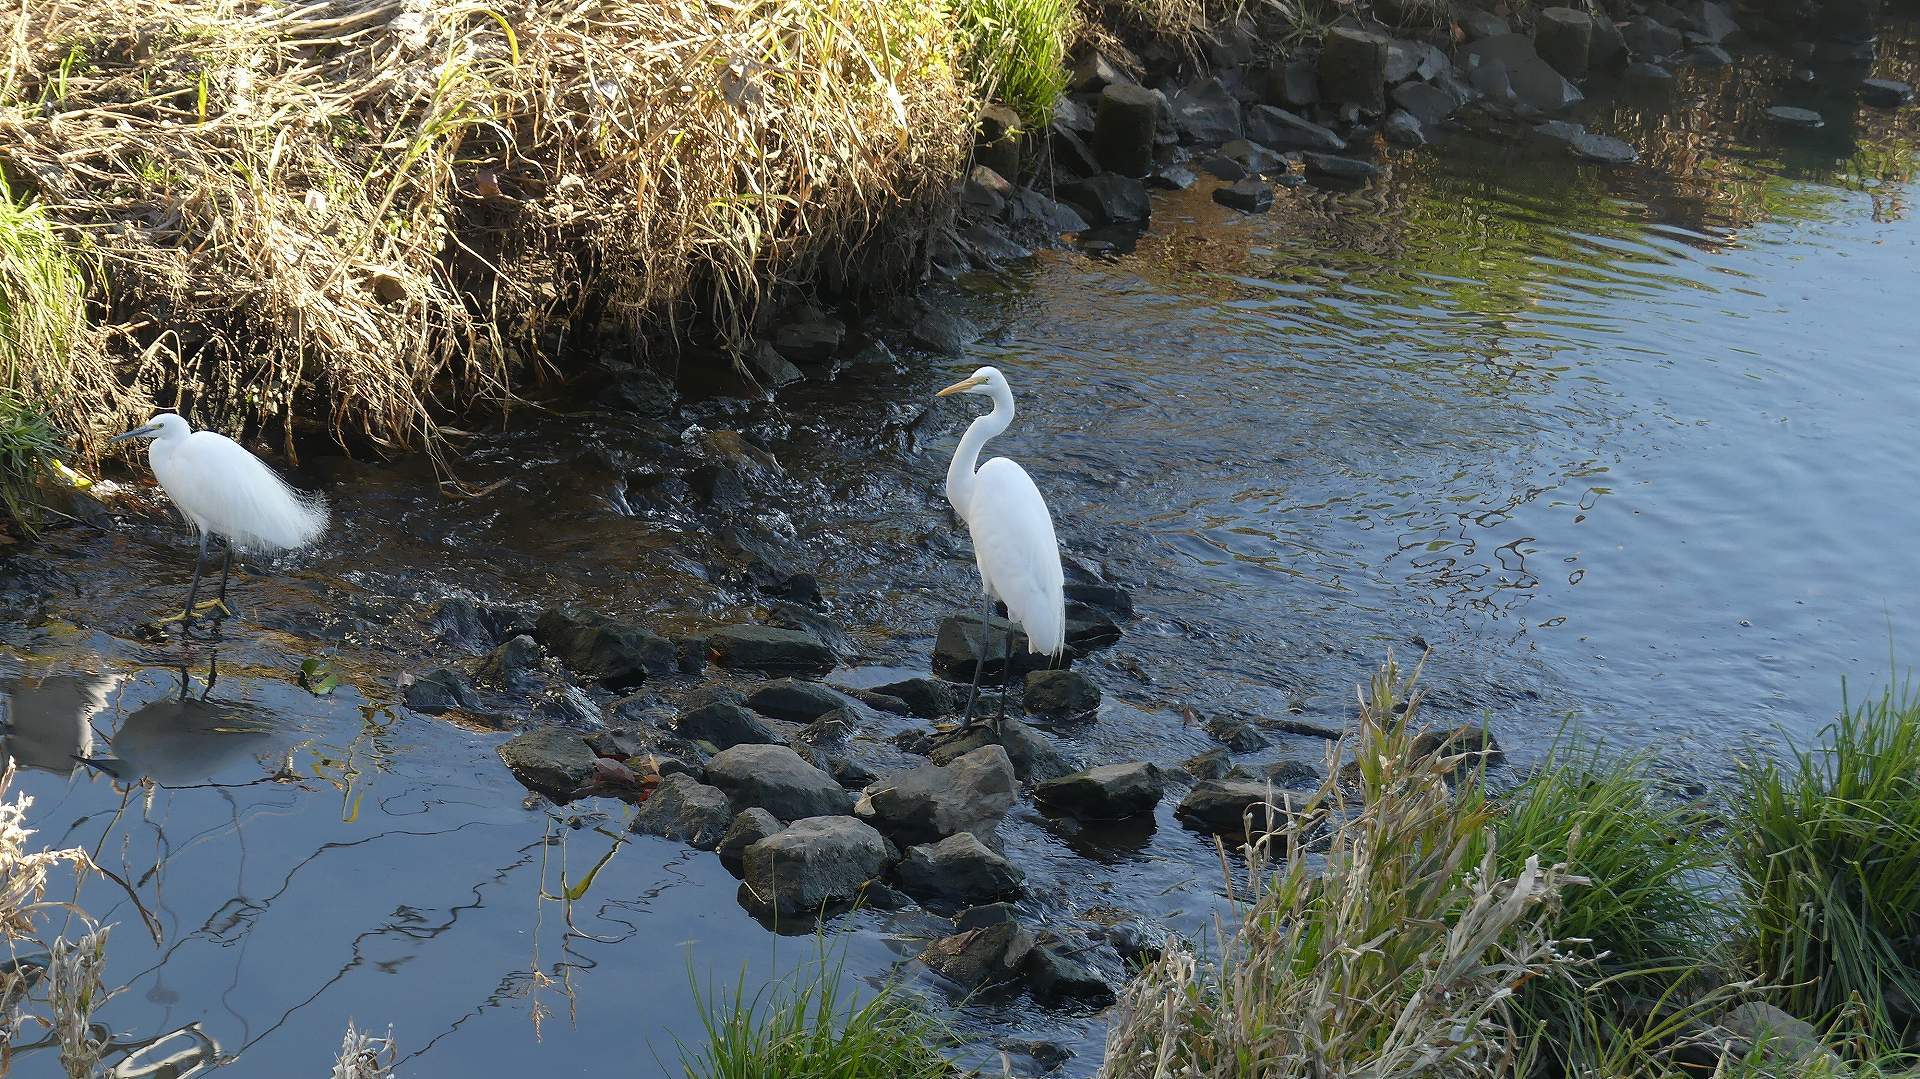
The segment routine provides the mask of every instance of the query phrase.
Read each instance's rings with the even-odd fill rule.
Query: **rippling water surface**
[[[1920,231],[1909,208],[1917,112],[1867,112],[1811,96],[1834,122],[1809,142],[1766,127],[1763,106],[1808,97],[1782,65],[1760,59],[1735,72],[1689,73],[1674,108],[1601,100],[1586,119],[1641,146],[1640,165],[1610,172],[1467,136],[1386,160],[1387,177],[1361,191],[1284,191],[1271,215],[1239,217],[1198,189],[1159,198],[1151,231],[1124,256],[1055,252],[958,290],[988,336],[970,355],[856,369],[777,405],[716,397],[689,406],[703,430],[744,429],[780,460],[734,515],[699,510],[681,473],[698,434],[612,415],[539,417],[465,447],[464,480],[505,486],[481,500],[440,500],[426,464],[309,463],[341,512],[324,550],[282,576],[242,581],[243,619],[215,646],[147,642],[136,626],[183,590],[189,563],[167,526],[63,531],[8,570],[7,743],[45,841],[86,846],[120,881],[89,881],[80,896],[113,930],[109,981],[128,987],[101,1012],[126,1049],[196,1023],[234,1075],[322,1069],[348,1019],[397,1034],[408,1076],[673,1072],[678,1040],[699,1036],[690,982],[748,989],[810,960],[813,940],[769,935],[743,912],[713,856],[624,832],[619,806],[589,800],[560,811],[527,802],[492,754],[502,735],[413,714],[393,704],[395,670],[449,661],[414,619],[450,592],[516,605],[580,604],[683,630],[756,613],[739,566],[761,549],[813,571],[861,657],[836,677],[853,685],[921,670],[938,616],[972,600],[971,557],[946,516],[938,481],[968,409],[928,395],[980,362],[1009,372],[1022,413],[994,450],[1023,459],[1053,499],[1065,546],[1133,586],[1140,613],[1123,642],[1087,665],[1109,697],[1098,723],[1058,735],[1088,761],[1178,760],[1213,744],[1182,709],[1342,721],[1353,683],[1386,653],[1434,649],[1428,680],[1441,718],[1488,722],[1519,759],[1535,754],[1568,718],[1710,790],[1739,754],[1812,738],[1838,706],[1842,679],[1871,688],[1920,640],[1920,502],[1914,496]],[[1134,912],[1183,930],[1203,928],[1219,900],[1212,850],[1163,809],[1152,827],[1078,834],[1022,809],[1006,825],[1008,848],[1029,874],[1028,918],[1068,932]],[[1083,1074],[1097,1061],[1100,1020],[988,999],[956,1013],[979,1053],[1019,1037],[1064,1040]],[[946,924],[921,914],[860,913],[838,921],[848,979],[871,982]],[[347,685],[318,698],[288,680],[307,657],[330,654]],[[1913,79],[1912,27],[1888,27],[1883,71]],[[1253,757],[1319,759],[1320,742],[1298,738]],[[22,1076],[60,1073],[44,1048],[15,1059]]]

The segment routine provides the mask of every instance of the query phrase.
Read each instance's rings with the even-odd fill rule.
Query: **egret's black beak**
[[[156,427],[152,424],[144,424],[122,434],[113,437],[108,440],[109,445],[118,443],[144,435],[155,433]]]

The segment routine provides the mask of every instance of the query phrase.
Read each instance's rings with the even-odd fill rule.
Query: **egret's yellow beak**
[[[962,392],[982,384],[985,380],[978,376],[974,376],[939,391],[935,396],[942,397]]]

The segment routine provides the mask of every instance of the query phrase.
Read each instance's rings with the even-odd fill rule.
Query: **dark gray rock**
[[[483,606],[462,596],[451,596],[436,602],[425,617],[428,629],[444,643],[459,651],[477,655],[487,652],[506,639],[528,631],[531,627],[527,619],[518,612],[507,608]]]
[[[731,669],[756,671],[773,674],[824,674],[833,668],[837,661],[832,651],[812,633],[802,630],[756,625],[723,626],[708,635],[709,656],[716,664]]]
[[[1204,780],[1224,778],[1233,767],[1231,755],[1226,747],[1217,747],[1205,751],[1182,762],[1181,769],[1196,779]]]
[[[1238,102],[1218,78],[1204,78],[1195,81],[1177,93],[1171,101],[1176,128],[1183,140],[1204,145],[1217,145],[1243,136],[1245,132]]]
[[[952,909],[1004,898],[1019,893],[1024,874],[1002,856],[984,845],[971,832],[961,832],[937,842],[908,847],[894,870],[895,878],[903,890],[924,902]]]
[[[1803,108],[1788,106],[1773,106],[1766,109],[1766,115],[1770,121],[1782,126],[1803,129],[1817,129],[1824,126],[1824,118],[1817,112]]]
[[[670,641],[644,628],[618,623],[599,615],[580,615],[548,610],[539,617],[534,638],[573,670],[619,693],[629,690],[649,679],[669,676],[679,670],[676,649]]]
[[[933,671],[945,679],[965,683],[972,682],[977,656],[986,655],[981,682],[988,684],[1000,683],[1006,664],[1008,635],[1011,634],[1011,668],[1015,675],[1048,668],[1054,661],[1046,655],[1028,651],[1027,636],[1006,619],[996,617],[985,623],[981,614],[948,615],[940,624],[931,660]]]
[[[684,738],[703,742],[722,750],[745,744],[779,744],[784,740],[749,710],[739,705],[716,701],[684,711],[674,721],[674,731]]]
[[[404,690],[403,699],[406,707],[414,711],[429,714],[439,714],[453,710],[475,711],[479,705],[471,684],[463,673],[451,667],[439,666],[414,674]]]
[[[1423,125],[1438,124],[1456,110],[1460,103],[1453,95],[1434,85],[1425,83],[1411,82],[1395,86],[1392,93],[1393,103],[1414,117]]]
[[[1017,778],[1025,782],[1036,782],[1055,778],[1072,773],[1076,768],[1045,735],[1019,720],[1006,719],[997,734],[985,725],[956,729],[936,736],[928,750],[928,757],[936,764],[948,764],[959,757],[988,745],[997,745],[1006,751]]]
[[[1206,780],[1197,784],[1182,800],[1175,812],[1177,818],[1194,829],[1237,839],[1243,836],[1243,826],[1250,823],[1253,837],[1282,827],[1288,814],[1296,812],[1310,795],[1306,792],[1284,790],[1265,783],[1228,780]]]
[[[1864,103],[1877,108],[1897,108],[1912,102],[1915,96],[1912,87],[1906,83],[1888,79],[1870,78],[1862,81],[1857,88],[1857,92]]]
[[[1319,787],[1322,778],[1319,770],[1307,762],[1295,760],[1282,760],[1270,764],[1266,770],[1267,781],[1277,787],[1289,789],[1309,790]]]
[[[1462,758],[1455,775],[1480,766],[1492,767],[1504,760],[1504,752],[1493,735],[1485,727],[1474,725],[1464,725],[1448,730],[1426,730],[1416,735],[1411,750],[1417,757],[1437,754],[1456,755]]]
[[[1218,155],[1206,164],[1206,168],[1221,179],[1235,180],[1272,171],[1285,171],[1287,167],[1286,159],[1277,152],[1257,143],[1242,138],[1223,145]]]
[[[965,931],[931,942],[918,957],[931,970],[969,990],[1014,981],[1034,944],[1032,934],[1017,923],[1007,922]]]
[[[1388,142],[1405,147],[1415,147],[1424,145],[1427,140],[1420,121],[1411,113],[1404,109],[1397,109],[1382,123],[1382,135]]]
[[[1466,7],[1459,12],[1457,21],[1470,40],[1475,40],[1508,34],[1512,32],[1511,24],[1503,17],[1481,9]]]
[[[636,811],[631,826],[632,831],[659,836],[684,843],[698,850],[712,850],[719,844],[734,816],[727,795],[720,789],[700,783],[683,774],[666,775]]]
[[[1239,753],[1253,752],[1267,747],[1269,741],[1246,718],[1230,715],[1218,715],[1207,720],[1206,727],[1209,733],[1229,749]]]
[[[1696,67],[1711,68],[1727,67],[1733,64],[1733,57],[1721,46],[1710,44],[1701,44],[1688,51],[1683,58],[1684,62]]]
[[[846,339],[846,325],[838,320],[815,313],[812,317],[779,326],[774,332],[773,342],[777,350],[790,361],[803,367],[829,364]],[[980,171],[991,172],[976,165]]]
[[[1077,60],[1068,83],[1069,89],[1076,93],[1099,93],[1110,85],[1118,83],[1129,83],[1133,81],[1124,71],[1097,50],[1090,50]]]
[[[961,704],[965,689],[937,679],[916,677],[873,687],[873,691],[905,701],[915,717],[933,719],[952,714]]]
[[[1740,26],[1725,6],[1712,0],[1684,0],[1680,10],[1685,17],[1687,27],[1710,44],[1718,45],[1738,38],[1741,32]]]
[[[1127,177],[1144,177],[1152,167],[1156,130],[1159,119],[1159,100],[1153,92],[1134,84],[1111,84],[1101,91],[1092,143],[1094,157],[1105,171]]]
[[[1049,128],[1049,146],[1053,162],[1063,173],[1073,176],[1087,176],[1100,172],[1100,164],[1086,140],[1091,137],[1056,124]]]
[[[776,389],[803,380],[806,374],[781,354],[771,342],[761,342],[746,351],[743,360],[750,375],[762,386]]]
[[[956,929],[963,931],[982,928],[1003,923],[1012,923],[1017,921],[1017,910],[1012,903],[1002,901],[972,906],[958,913],[954,919]]]
[[[967,215],[972,218],[999,219],[1007,213],[1011,187],[998,173],[983,165],[974,165],[959,186],[960,203]]]
[[[1646,90],[1672,91],[1676,77],[1671,71],[1660,65],[1643,61],[1637,61],[1627,66],[1622,73],[1622,79],[1635,88]]]
[[[1051,122],[1084,138],[1090,138],[1095,126],[1095,117],[1093,108],[1083,99],[1067,95],[1063,95],[1055,101]]]
[[[1046,1005],[1069,1000],[1083,1002],[1099,1008],[1114,1004],[1117,998],[1111,986],[1091,967],[1070,955],[1058,945],[1035,946],[1028,954],[1023,965],[1028,987],[1035,999]]]
[[[1036,788],[1034,798],[1050,808],[1082,820],[1104,821],[1124,819],[1153,811],[1165,792],[1165,774],[1158,766],[1144,761],[1096,767],[1043,783]]]
[[[1506,64],[1498,59],[1477,64],[1470,70],[1469,76],[1473,89],[1492,104],[1510,108],[1519,102],[1518,96],[1513,87]]]
[[[1019,115],[1014,109],[1002,104],[989,104],[982,109],[978,123],[974,155],[976,162],[989,168],[1002,177],[1013,179],[1020,175],[1023,125]]]
[[[932,843],[963,831],[990,836],[1015,799],[1018,781],[1007,752],[999,745],[990,745],[963,754],[946,766],[928,765],[869,786],[855,810],[900,844]]]
[[[1307,172],[1312,175],[1347,181],[1362,181],[1378,174],[1378,167],[1360,159],[1310,152],[1304,155]]]
[[[1034,189],[1026,189],[1018,194],[1015,204],[1015,221],[1028,223],[1050,234],[1085,231],[1091,226],[1075,209]]]
[[[501,644],[485,657],[476,669],[476,678],[502,688],[524,690],[533,684],[542,659],[542,650],[530,635],[519,634]]]
[[[602,719],[600,707],[586,692],[577,686],[568,685],[560,687],[536,700],[530,713],[532,719],[538,723],[580,728],[598,727]]]
[[[1538,55],[1560,73],[1569,78],[1583,77],[1588,71],[1593,30],[1593,19],[1587,12],[1567,7],[1549,7],[1536,12],[1533,40]]]
[[[1122,586],[1101,580],[1068,580],[1063,587],[1064,598],[1069,604],[1102,611],[1117,617],[1133,617],[1134,607],[1130,593]],[[1231,143],[1222,147],[1222,152],[1240,152],[1239,147],[1247,147],[1257,151],[1268,148],[1249,142],[1245,143]]]
[[[853,903],[870,880],[880,875],[888,860],[887,842],[873,828],[850,816],[816,816],[798,820],[782,831],[748,845],[743,855],[745,893],[754,909],[784,917],[807,915]]]
[[[1264,88],[1265,103],[1293,109],[1304,109],[1318,103],[1320,99],[1316,62],[1310,59],[1296,59],[1274,64],[1268,71]]]
[[[1046,715],[1063,716],[1085,715],[1098,709],[1102,699],[1099,687],[1083,673],[1070,670],[1040,670],[1026,674],[1023,702],[1029,712]],[[1269,190],[1266,203],[1271,204],[1272,197]]]
[[[1182,164],[1163,164],[1157,165],[1145,181],[1147,185],[1165,190],[1185,190],[1197,182],[1197,177],[1191,169]]]
[[[1839,1056],[1823,1044],[1815,1027],[1767,1003],[1751,1002],[1737,1006],[1683,1037],[1674,1054],[1675,1062],[1691,1074],[1724,1073],[1735,1061],[1758,1070],[1760,1074],[1792,1076],[1846,1074],[1847,1066]]]
[[[725,462],[706,462],[688,471],[685,477],[690,490],[710,507],[723,511],[737,511],[745,508],[749,503],[748,491],[738,471]],[[803,376],[795,369],[796,378]]]
[[[1254,141],[1278,151],[1305,150],[1336,152],[1346,150],[1346,141],[1326,127],[1311,122],[1287,110],[1263,105],[1250,110],[1248,121],[1249,134]]]
[[[1679,31],[1648,16],[1642,15],[1628,20],[1620,29],[1622,37],[1632,54],[1644,60],[1657,61],[1662,60],[1680,51],[1685,42]]]
[[[1593,15],[1588,58],[1588,71],[1602,71],[1614,69],[1624,63],[1627,57],[1627,46],[1619,26],[1605,13]]]
[[[788,678],[766,682],[746,698],[746,705],[754,711],[772,718],[790,722],[808,723],[822,715],[845,706],[846,698],[821,683]]]
[[[595,756],[578,732],[559,728],[540,728],[514,737],[497,748],[497,755],[522,784],[558,802],[566,802],[590,779],[594,771]]]
[[[1325,37],[1317,69],[1320,95],[1324,100],[1344,104],[1350,103],[1376,112],[1384,111],[1389,47],[1389,39],[1377,33],[1336,26]]]
[[[919,311],[909,329],[909,337],[915,345],[933,352],[956,355],[964,352],[979,339],[979,330],[963,317],[932,306],[928,306]]]
[[[1085,219],[1095,226],[1143,222],[1150,216],[1151,204],[1149,194],[1140,180],[1110,172],[1102,172],[1084,179],[1062,184],[1058,189],[1062,198],[1077,209]]]
[[[1629,164],[1637,160],[1638,153],[1631,145],[1617,138],[1591,133],[1579,124],[1556,120],[1541,123],[1534,128],[1536,137],[1566,146],[1571,153],[1579,159],[1595,163],[1617,165]]]
[[[782,830],[783,826],[779,820],[766,810],[757,807],[745,810],[734,816],[715,849],[724,867],[736,877],[743,876],[745,851],[753,844]]]
[[[961,225],[958,236],[972,254],[977,264],[993,265],[1030,258],[1033,254],[1032,250],[1012,240],[1000,226],[974,222]]]
[[[728,793],[734,810],[759,807],[784,820],[847,814],[853,798],[825,772],[811,765],[787,745],[747,744],[725,749],[707,764],[706,781]]]
[[[1129,921],[1110,926],[1106,932],[1106,938],[1124,963],[1134,967],[1158,960],[1164,952],[1166,936],[1164,930],[1151,929],[1137,921]]]
[[[1446,55],[1435,46],[1423,41],[1412,41],[1401,39],[1389,39],[1386,71],[1386,80],[1390,85],[1413,79],[1429,79],[1449,67]]]
[[[1508,82],[1520,102],[1545,112],[1556,112],[1583,100],[1580,91],[1536,53],[1533,41],[1518,33],[1482,39],[1467,46],[1461,54],[1470,72],[1496,62],[1504,66]]]

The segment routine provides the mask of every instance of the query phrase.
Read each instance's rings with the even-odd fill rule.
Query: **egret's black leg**
[[[1002,689],[998,713],[994,726],[995,737],[1002,735],[1006,710],[1007,698],[1010,693],[1013,679],[1011,665],[1012,643],[1012,633],[1010,629],[1004,636],[1005,646],[1003,655],[1002,678]]]
[[[203,531],[199,535],[198,551],[195,568],[191,580],[189,592],[183,614],[183,627],[190,626],[195,616],[195,604],[197,597],[197,591],[201,578],[207,554],[208,535]]]
[[[973,712],[976,702],[988,649],[987,635],[993,614],[993,603],[989,596],[983,613],[982,630],[975,653],[975,667],[966,705],[963,711],[963,728],[973,726]]]
[[[222,540],[225,551],[222,574],[218,594],[218,598],[224,606],[227,588],[233,556],[233,549],[230,540]]]

